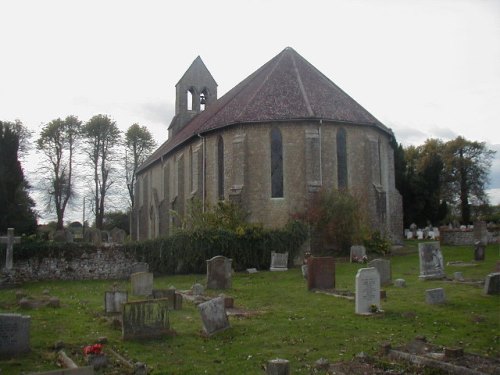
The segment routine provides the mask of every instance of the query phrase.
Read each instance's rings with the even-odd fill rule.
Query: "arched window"
[[[220,200],[224,200],[224,142],[222,136],[218,136],[217,151],[217,155],[218,177],[218,196]]]
[[[193,110],[193,94],[192,89],[190,89],[186,92],[187,104],[187,110]]]
[[[337,152],[337,165],[338,189],[347,189],[348,173],[347,164],[346,133],[345,129],[341,128],[337,132],[336,140]]]
[[[282,137],[281,133],[279,129],[275,127],[271,131],[271,197],[276,198],[283,197],[283,158],[282,141]]]

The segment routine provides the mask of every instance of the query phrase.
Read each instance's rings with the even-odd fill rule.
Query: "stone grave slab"
[[[67,368],[58,370],[47,371],[43,372],[29,373],[26,375],[93,375],[95,374],[93,366],[88,366],[84,367],[80,367],[72,369]]]
[[[123,305],[122,318],[122,340],[146,339],[159,337],[170,334],[170,328],[168,310],[169,301],[166,299],[160,299],[156,300],[150,300],[129,302]]]
[[[277,253],[273,251],[271,253],[271,262],[270,271],[286,271],[289,269],[287,268],[288,262],[288,252],[282,253]]]
[[[307,282],[308,290],[317,289],[322,290],[331,289],[335,288],[335,265],[333,257],[318,257],[310,256],[307,261]]]
[[[485,281],[484,289],[484,293],[488,295],[496,295],[500,294],[500,272],[499,272],[488,274]]]
[[[216,256],[207,261],[207,289],[230,289],[232,286],[232,260],[223,256]]]
[[[444,262],[442,254],[440,248],[439,242],[423,242],[418,244],[420,265],[420,274],[419,278],[422,280],[431,279],[441,279],[445,277],[444,268]]]
[[[382,259],[374,259],[367,264],[368,267],[373,267],[377,269],[379,273],[381,286],[384,286],[392,284],[392,277],[391,264],[390,260]]]
[[[124,291],[106,291],[105,294],[104,305],[105,303],[105,313],[121,313],[123,304],[128,302],[128,292]]]
[[[380,277],[377,269],[372,267],[368,268],[362,268],[358,270],[356,277],[355,314],[371,314],[371,306],[374,305],[380,310]]]
[[[443,304],[446,302],[444,290],[443,288],[433,288],[435,289],[430,289],[426,290],[426,295],[425,299],[427,304],[432,304],[430,305],[439,304]]]
[[[2,313],[0,316],[0,358],[22,355],[30,351],[30,331],[31,317],[18,314]]]
[[[365,255],[366,257],[366,249],[364,246],[360,245],[352,245],[350,249],[350,262],[353,262],[354,259],[362,259]]]
[[[139,296],[148,296],[152,294],[153,284],[153,274],[148,272],[139,272],[131,275],[131,285],[132,295]]]
[[[223,297],[218,297],[198,305],[199,310],[201,315],[203,328],[205,334],[209,336],[227,329],[230,328],[229,322],[227,316],[225,306],[225,302]]]

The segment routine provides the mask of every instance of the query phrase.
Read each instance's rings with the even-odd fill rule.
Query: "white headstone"
[[[356,314],[368,314],[372,312],[372,306],[376,306],[377,309],[380,309],[380,277],[378,271],[372,267],[370,268],[362,268],[358,270],[356,277],[355,309]]]
[[[434,289],[430,289],[426,290],[426,303],[429,304],[441,304],[445,303],[445,296],[444,289],[442,288],[436,288]]]
[[[271,262],[270,271],[285,271],[289,269],[287,267],[288,263],[288,252],[282,253],[277,253],[273,251],[271,253]]]
[[[408,231],[406,234],[406,239],[413,239],[413,233],[412,231]]]
[[[420,264],[420,274],[419,278],[424,280],[427,279],[440,279],[445,277],[444,268],[444,262],[442,254],[440,250],[440,242],[427,242],[418,244]]]
[[[418,240],[422,240],[423,238],[423,231],[419,229],[416,234],[417,234],[417,238]]]

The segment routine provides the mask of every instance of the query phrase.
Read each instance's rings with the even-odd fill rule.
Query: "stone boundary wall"
[[[474,230],[446,229],[440,228],[440,241],[442,245],[473,245],[476,241],[474,237]],[[498,239],[498,233],[488,232],[488,244],[497,243]]]
[[[85,251],[80,255],[67,260],[65,257],[49,258],[50,257],[41,258],[33,257],[28,260],[15,261],[13,271],[15,271],[14,278],[16,282],[21,282],[36,280],[76,280],[111,279],[127,279],[130,275],[131,269],[138,261],[131,256],[127,256],[122,250],[122,246],[115,246],[111,247],[103,247],[99,249],[90,251]]]

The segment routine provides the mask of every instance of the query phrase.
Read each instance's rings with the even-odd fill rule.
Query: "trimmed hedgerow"
[[[269,268],[272,251],[289,253],[289,261],[290,263],[307,237],[307,226],[297,221],[289,223],[284,229],[266,229],[257,226],[239,227],[235,231],[215,228],[189,230],[182,230],[168,237],[145,241],[129,243],[124,246],[124,251],[130,253],[139,261],[147,262],[150,266],[150,270],[162,274],[202,273],[206,271],[206,260],[218,255],[222,255],[232,259],[234,269],[238,271],[248,268],[255,268],[262,269]]]

